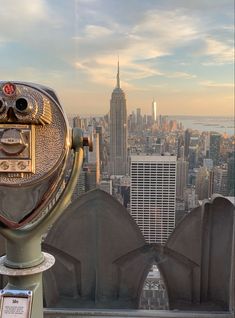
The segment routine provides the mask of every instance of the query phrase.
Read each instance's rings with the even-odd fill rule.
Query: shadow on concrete
[[[227,200],[222,197],[215,198],[210,202],[204,202],[203,206],[196,208],[178,224],[165,246],[158,244],[147,244],[138,227],[125,208],[109,195],[101,190],[97,189],[87,193],[71,204],[49,233],[44,244],[44,250],[56,256],[56,265],[44,274],[45,307],[131,309],[138,308],[144,283],[152,265],[157,264],[165,283],[168,296],[170,309],[189,310],[209,310],[226,311],[230,310],[232,305],[233,281],[232,275],[233,269],[232,263],[234,232],[234,206]]]
[[[211,202],[205,201],[202,206],[195,209],[179,223],[165,245],[155,244],[147,244],[140,230],[125,208],[111,196],[101,190],[97,189],[85,194],[71,204],[50,231],[43,245],[44,250],[54,255],[56,259],[56,263],[51,269],[44,273],[44,299],[45,307],[54,308],[76,309],[80,308],[137,309],[139,305],[144,283],[152,265],[157,264],[165,283],[169,304],[169,309],[187,311],[234,311],[234,206],[229,201],[222,197],[216,197]],[[4,240],[1,236],[0,243],[0,252],[4,254]],[[1,277],[0,283],[3,288],[6,284],[6,277]]]

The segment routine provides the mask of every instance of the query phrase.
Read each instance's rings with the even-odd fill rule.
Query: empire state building
[[[115,89],[113,90],[110,102],[110,175],[125,175],[127,172],[127,118],[126,101],[125,94],[120,86],[119,67],[119,63],[118,61],[117,79],[117,83]]]

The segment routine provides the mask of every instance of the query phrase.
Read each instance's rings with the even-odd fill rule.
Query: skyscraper
[[[152,243],[165,243],[170,234],[173,230],[175,225],[176,195],[176,156],[154,156],[140,155],[138,156],[131,156],[131,195],[130,199],[131,205],[131,214],[139,226],[147,242]]]
[[[219,163],[220,155],[220,151],[221,135],[215,132],[216,133],[212,132],[210,134],[210,141],[209,156],[213,161],[214,165],[218,165]]]
[[[185,130],[184,141],[184,155],[186,160],[188,159],[189,153],[190,138],[192,133],[192,130],[191,129],[187,129]]]
[[[137,108],[136,111],[136,121],[137,129],[142,130],[143,119],[142,118],[141,112],[141,108]]]
[[[235,196],[235,151],[231,153],[228,159],[228,195],[231,196]]]
[[[152,105],[152,122],[155,123],[157,122],[157,104],[155,100],[153,98]]]
[[[96,134],[98,134],[99,142],[99,151],[100,167],[100,171],[103,172],[104,170],[104,155],[103,151],[104,153],[103,139],[103,135],[102,126],[96,126]]]
[[[189,169],[191,169],[191,170],[197,167],[198,167],[199,151],[199,136],[198,132],[192,132],[190,136],[190,141],[188,149],[188,153]]]
[[[218,166],[214,168],[214,193],[218,193],[224,196],[226,196],[229,194],[228,191],[228,166],[226,165],[218,167]]]
[[[183,160],[183,158],[177,160],[177,177],[176,184],[177,186],[176,191],[176,195],[177,199],[183,199],[184,197],[184,191],[187,186],[188,180],[188,167],[189,165],[187,161]]]
[[[125,94],[120,86],[119,65],[118,61],[117,79],[117,83],[115,89],[113,90],[110,102],[110,174],[115,175],[125,175],[127,172],[127,118],[126,101]]]
[[[195,184],[196,192],[198,196],[198,199],[201,200],[209,198],[210,180],[210,171],[205,167],[200,167],[197,172],[196,175],[196,180]]]

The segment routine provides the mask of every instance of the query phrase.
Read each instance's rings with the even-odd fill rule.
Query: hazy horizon
[[[162,113],[164,114],[157,114],[157,116],[163,116],[175,118],[177,117],[181,118],[182,117],[187,117],[201,118],[199,117],[206,118],[226,118],[233,119],[234,117],[234,115],[212,115],[184,115],[180,114],[174,115],[170,114],[166,114]],[[82,118],[95,117],[103,117],[107,115],[109,111],[105,113],[101,114],[89,113],[79,113],[79,114],[75,112],[75,113],[67,111],[66,110],[66,114],[69,116],[73,116],[80,115],[78,116]],[[151,115],[151,111],[147,112],[142,112],[141,115]],[[136,109],[134,109],[131,111],[126,113],[129,115],[134,111],[135,113]]]
[[[47,85],[55,90],[67,113],[90,114],[104,114],[109,111],[111,94],[116,84],[117,61],[119,55],[121,86],[126,95],[128,112],[140,107],[146,113],[150,113],[153,97],[157,102],[158,114],[198,116],[234,116],[234,2],[230,0],[203,1],[169,0],[162,1],[150,0],[143,1],[137,0],[122,1],[112,0],[60,0],[56,1],[42,0],[0,1],[0,25],[2,31],[0,37],[0,58],[1,80],[21,80]]]

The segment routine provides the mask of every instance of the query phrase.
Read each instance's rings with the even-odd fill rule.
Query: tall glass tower
[[[156,99],[153,99],[152,104],[152,122],[155,123],[157,122],[157,104],[155,100]]]
[[[118,62],[117,77],[117,81],[115,89],[113,90],[110,102],[110,175],[125,175],[127,172],[127,118],[126,101],[125,94],[120,86],[119,65],[119,60]]]
[[[218,165],[220,160],[220,150],[221,136],[220,134],[215,132],[211,132],[210,135],[210,143],[209,156],[211,160],[212,158],[214,166],[215,165]]]

